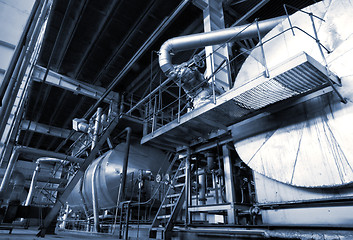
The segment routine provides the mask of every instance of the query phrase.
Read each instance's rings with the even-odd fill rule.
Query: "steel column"
[[[216,69],[218,69],[221,65],[224,60],[229,61],[229,53],[228,44],[224,44],[220,45],[207,46],[205,47],[206,59],[206,79],[208,76],[212,76],[210,80],[213,84],[215,86],[226,91],[230,89],[231,83],[229,73],[229,65],[225,66],[222,70],[215,74]],[[204,24],[204,31],[209,32],[225,28],[223,9],[222,5],[222,1],[216,0],[203,0],[208,6],[203,10]]]
[[[189,211],[189,207],[191,204],[191,164],[190,165],[191,157],[191,151],[188,147],[187,152],[187,154],[185,162],[185,191],[186,195],[185,200],[185,224],[187,225],[191,224],[191,217]]]

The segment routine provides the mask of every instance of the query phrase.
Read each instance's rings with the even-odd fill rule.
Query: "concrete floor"
[[[11,234],[9,234],[9,230],[0,230],[0,240],[28,240],[39,239],[50,240],[63,239],[67,240],[67,239],[71,240],[78,239],[86,240],[95,239],[101,239],[114,240],[118,239],[118,232],[116,231],[114,235],[106,233],[92,233],[80,231],[66,230],[57,229],[55,235],[46,235],[45,238],[36,237],[36,234],[40,231],[35,228],[31,229],[18,229],[14,228]],[[137,237],[137,229],[133,229],[129,230],[129,239],[137,239],[143,240],[148,239],[148,228],[141,227],[139,232],[138,239]]]

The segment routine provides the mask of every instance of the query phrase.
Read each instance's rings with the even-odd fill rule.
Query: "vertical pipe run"
[[[200,205],[205,205],[206,203],[206,172],[204,171],[200,174],[199,175],[199,182],[200,186],[199,191],[199,199]],[[207,221],[207,217],[206,213],[200,213],[201,221]]]
[[[227,211],[228,224],[233,224],[236,222],[235,219],[235,214],[234,203],[236,202],[235,189],[236,183],[234,180],[233,170],[233,166],[230,151],[227,146],[228,145],[224,145],[222,148],[223,156],[224,176],[225,187],[226,195],[226,199],[228,203],[231,203],[231,209]]]
[[[28,194],[25,202],[25,206],[29,206],[31,204],[35,189],[37,176],[39,172],[40,168],[40,164],[38,162],[35,169],[36,170],[34,170],[30,186]]]
[[[128,236],[129,225],[130,211],[130,203],[129,201],[126,205],[126,218],[125,229],[124,236],[124,240],[128,240],[129,239]]]
[[[181,112],[180,114],[181,108],[181,84],[182,86],[181,78],[179,78],[179,83],[178,98],[178,123],[180,123],[180,118]]]
[[[100,232],[99,215],[99,208],[97,192],[96,176],[97,170],[100,166],[101,162],[101,159],[98,164],[96,164],[92,173],[91,183],[92,187],[92,199],[94,223],[94,231],[96,232]]]
[[[98,201],[97,190],[96,179],[97,169],[100,168],[101,162],[103,158],[99,161],[99,162],[94,168],[92,174],[91,182],[92,190],[92,199],[94,223],[94,231],[96,232],[100,232],[99,217],[99,206]],[[91,149],[93,150],[95,147],[98,141],[98,137],[100,129],[101,123],[102,112],[102,108],[99,107],[97,110],[96,115],[92,144]]]
[[[95,123],[94,128],[93,138],[92,143],[91,150],[93,150],[96,145],[97,141],[98,141],[98,137],[100,129],[102,112],[103,111],[102,108],[99,107],[97,110]]]

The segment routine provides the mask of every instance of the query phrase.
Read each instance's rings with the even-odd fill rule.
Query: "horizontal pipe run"
[[[168,73],[174,69],[171,59],[171,53],[175,53],[180,51],[199,48],[207,46],[215,45],[225,43],[231,41],[241,40],[245,39],[254,38],[258,36],[258,30],[256,24],[237,26],[230,28],[224,29],[208,32],[178,37],[173,38],[168,40],[162,45],[160,49],[159,62],[161,68],[164,73],[168,75]],[[259,26],[259,31],[263,34],[268,32],[281,22],[287,17],[283,16],[275,18],[258,22]]]

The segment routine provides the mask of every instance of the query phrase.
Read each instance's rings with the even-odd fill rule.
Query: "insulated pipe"
[[[185,36],[177,37],[167,40],[161,47],[159,53],[159,63],[162,71],[168,76],[170,72],[174,69],[171,58],[171,53],[175,53],[180,51],[199,48],[207,46],[220,44],[225,43],[229,41],[234,41],[252,38],[258,36],[258,30],[256,24],[248,25],[237,26],[230,28],[196,34],[189,35]],[[260,33],[263,34],[267,33],[286,18],[285,16],[275,18],[258,22],[259,28]]]
[[[34,193],[35,187],[37,180],[37,176],[40,170],[40,164],[43,163],[59,163],[66,164],[69,162],[67,161],[55,158],[52,158],[44,157],[42,158],[37,159],[36,164],[37,164],[35,170],[34,170],[30,186],[28,194],[25,202],[25,206],[29,206],[31,204]]]
[[[33,196],[35,188],[37,176],[40,169],[40,165],[38,164],[37,164],[32,177],[30,186],[28,194],[24,205],[27,206],[29,206],[32,201]]]
[[[84,159],[74,157],[65,155],[65,154],[48,151],[44,150],[26,147],[22,146],[19,146],[14,148],[12,155],[10,159],[3,178],[0,187],[0,197],[2,196],[6,189],[10,180],[12,172],[18,157],[20,153],[28,153],[33,154],[39,156],[44,156],[51,157],[68,160],[70,162],[79,163],[83,163]]]
[[[101,124],[100,125],[101,121],[102,113],[103,109],[100,107],[97,109],[95,122],[94,127],[93,139],[92,141],[91,150],[93,150],[96,145],[96,144],[98,140],[98,136]]]

